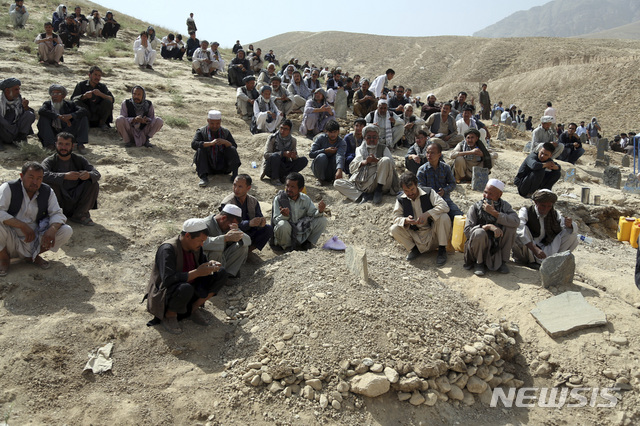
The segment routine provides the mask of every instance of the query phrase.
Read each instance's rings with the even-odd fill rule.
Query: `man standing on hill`
[[[195,32],[197,31],[197,27],[194,18],[194,14],[192,13],[190,13],[189,19],[188,17],[186,21],[187,29],[187,33]]]
[[[66,88],[60,85],[55,84],[50,86],[49,90],[50,100],[44,102],[38,113],[39,119],[37,126],[39,132],[38,136],[44,148],[54,150],[58,134],[62,132],[67,132],[72,134],[78,142],[77,149],[83,155],[85,150],[84,145],[88,143],[88,137],[89,125],[86,110],[74,103],[65,99],[67,92]]]
[[[132,94],[131,98],[124,101],[121,106],[120,115],[116,120],[116,128],[125,143],[125,147],[142,146],[149,148],[153,147],[149,140],[162,128],[164,123],[161,117],[155,117],[155,111],[152,102],[146,99],[146,92],[142,86],[135,86],[132,90]]]
[[[23,99],[20,93],[21,81],[15,78],[8,78],[0,82],[0,150],[4,150],[4,144],[16,144],[19,142],[27,142],[27,136],[32,133],[31,125],[35,120],[35,114],[33,109],[29,108],[29,100]]]
[[[64,47],[62,39],[58,35],[53,32],[53,27],[50,22],[46,22],[44,25],[45,32],[38,35],[34,41],[38,47],[38,56],[41,64],[52,64],[59,65],[59,64],[64,53]]]
[[[102,77],[102,71],[99,67],[94,65],[89,70],[89,79],[78,83],[75,88],[71,99],[89,112],[89,123],[90,127],[98,127],[102,130],[109,130],[109,124],[113,121],[112,117],[114,98],[106,85],[100,82]]]
[[[552,102],[548,101],[550,102],[547,102],[547,107],[544,112],[544,116],[547,116],[552,117],[552,123],[556,124],[557,118],[557,113],[556,109],[552,107]]]
[[[29,15],[25,6],[23,0],[15,0],[15,3],[10,6],[9,12],[14,28],[24,28],[27,22]]]
[[[487,84],[482,84],[482,89],[479,95],[479,102],[481,106],[482,120],[489,120],[491,117],[492,107],[491,103],[490,96],[487,90]]]
[[[87,226],[94,226],[89,211],[91,209],[97,209],[97,201],[99,190],[98,181],[101,175],[85,158],[72,152],[72,148],[74,141],[74,136],[66,132],[62,132],[57,135],[56,153],[43,160],[42,165],[44,172],[44,182],[51,186],[56,195],[64,214],[72,221]]]
[[[593,117],[590,123],[586,128],[589,139],[589,144],[592,145],[597,145],[599,138],[599,133],[601,130],[601,128],[598,123],[596,117]]]
[[[237,150],[237,145],[233,137],[229,131],[221,126],[221,112],[216,110],[209,111],[207,120],[208,125],[198,129],[192,141],[191,146],[196,152],[194,158],[197,173],[200,178],[199,187],[206,187],[209,182],[208,176],[211,174],[225,174],[232,173],[231,182],[233,182],[238,173],[238,169],[241,163]]]
[[[376,98],[380,99],[384,93],[386,97],[386,93],[390,90],[387,87],[390,80],[394,79],[395,73],[394,69],[389,68],[386,73],[375,78],[371,85],[370,90],[372,91]]]

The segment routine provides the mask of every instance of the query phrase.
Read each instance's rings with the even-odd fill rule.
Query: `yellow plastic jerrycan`
[[[632,226],[630,234],[630,238],[629,242],[633,248],[638,248],[638,238],[640,234],[640,220],[636,220]]]
[[[630,236],[633,224],[637,219],[633,217],[629,217],[621,216],[619,219],[617,234],[617,239],[620,241],[630,241]]]
[[[456,215],[454,218],[452,236],[452,240],[451,244],[455,250],[460,252],[464,252],[464,246],[466,241],[466,237],[464,233],[464,228],[466,220],[466,215]]]

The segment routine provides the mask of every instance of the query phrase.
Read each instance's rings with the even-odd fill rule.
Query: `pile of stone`
[[[387,362],[370,358],[343,360],[331,371],[323,371],[314,367],[295,366],[284,360],[276,364],[272,362],[271,355],[277,356],[278,350],[265,345],[259,350],[260,361],[248,361],[242,372],[242,379],[247,385],[263,388],[274,394],[282,393],[287,398],[294,396],[317,402],[323,410],[329,406],[337,410],[341,409],[343,401],[355,394],[370,397],[376,397],[391,391],[396,392],[400,401],[407,401],[411,404],[433,406],[439,401],[457,401],[470,406],[478,400],[489,405],[493,389],[499,386],[519,388],[524,383],[505,370],[505,364],[515,356],[517,351],[516,338],[519,332],[517,325],[504,320],[499,324],[485,324],[479,327],[475,341],[455,351],[446,348],[432,355],[430,360],[423,363],[414,363],[391,360]]]

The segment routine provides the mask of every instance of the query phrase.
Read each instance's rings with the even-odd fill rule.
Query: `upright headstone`
[[[507,139],[506,136],[506,131],[505,133],[504,127],[500,126],[499,129],[497,139],[503,141]]]
[[[472,169],[472,180],[471,184],[473,190],[483,192],[489,179],[489,170],[486,168],[475,166]]]
[[[627,154],[626,154],[622,157],[621,164],[624,167],[630,167],[630,156]]]
[[[564,174],[564,181],[570,183],[576,183],[576,168],[574,167],[564,167],[561,169]]]
[[[607,141],[603,139],[599,139],[597,143],[597,147],[596,166],[600,167],[604,167],[605,165],[605,155],[606,147],[608,146],[608,142]]]
[[[638,194],[640,194],[640,182],[635,174],[632,173],[627,176],[627,180],[623,188],[622,187],[623,192]]]
[[[352,246],[347,246],[345,253],[345,258],[347,266],[351,273],[361,278],[365,283],[368,279],[368,268],[367,264],[366,251],[363,249],[359,249]]]
[[[347,95],[345,89],[340,89],[336,91],[335,102],[335,113],[337,118],[346,119],[347,115]]]
[[[513,120],[512,119],[510,116],[506,118],[505,123],[505,124],[510,126],[511,125]]]
[[[517,129],[518,131],[525,132],[526,130],[526,124],[522,122],[520,122],[519,124],[518,122]]]
[[[600,141],[604,141],[604,146],[605,151],[609,151],[610,148],[608,139],[607,138],[603,138],[599,139],[599,144],[600,142]]]
[[[532,141],[530,141],[526,143],[523,149],[523,153],[524,152],[528,154],[532,151],[531,150]]]
[[[541,277],[543,287],[547,288],[553,286],[568,285],[572,283],[575,271],[575,257],[569,250],[551,255],[544,259],[539,270]]]
[[[495,114],[492,119],[492,124],[494,125],[498,125],[500,122],[500,118],[499,114]]]
[[[587,144],[588,142],[588,137],[586,133],[582,133],[580,136],[580,140],[582,144]]]
[[[615,167],[607,166],[604,171],[603,176],[603,184],[606,186],[611,187],[616,189],[620,189],[621,179],[621,173],[619,168]]]

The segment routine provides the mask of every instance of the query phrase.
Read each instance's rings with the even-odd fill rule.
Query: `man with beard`
[[[535,153],[541,148],[543,144],[548,143],[553,144],[554,148],[551,159],[557,159],[564,151],[565,146],[557,140],[557,134],[553,127],[553,117],[549,116],[543,116],[540,121],[540,125],[532,132],[532,137],[530,149],[530,153]]]
[[[501,198],[504,188],[504,183],[496,179],[489,179],[483,193],[483,199],[472,205],[468,211],[464,231],[467,238],[465,245],[464,257],[465,261],[463,267],[468,270],[474,269],[474,274],[478,276],[484,276],[487,269],[505,274],[510,273],[507,264],[515,240],[517,228],[520,221],[517,214],[507,202]]]
[[[192,141],[191,146],[196,152],[194,156],[194,161],[197,173],[200,178],[199,187],[206,187],[209,182],[208,176],[211,174],[226,174],[231,173],[231,182],[234,181],[241,163],[237,150],[237,145],[233,137],[229,131],[221,126],[221,112],[216,110],[210,110],[207,119],[208,125],[198,129]]]
[[[380,99],[376,110],[369,113],[365,118],[366,121],[378,127],[380,136],[379,139],[380,143],[384,144],[390,148],[395,149],[397,143],[402,137],[404,133],[404,121],[392,111],[388,111],[388,101],[384,99]]]
[[[283,117],[286,118],[291,111],[293,107],[293,101],[289,98],[287,90],[281,85],[281,77],[274,75],[271,79],[272,94],[276,107],[283,113]]]
[[[109,130],[109,124],[113,121],[112,117],[114,98],[106,85],[100,82],[102,77],[102,71],[99,67],[94,65],[89,70],[89,79],[78,83],[75,88],[71,100],[89,112],[88,118],[90,127],[98,127],[102,130]]]
[[[441,112],[438,114],[432,114],[426,119],[425,126],[429,134],[431,143],[438,143],[442,147],[443,151],[451,149],[464,139],[463,136],[458,134],[456,124],[451,112],[451,103],[446,103],[441,106]]]
[[[321,184],[325,182],[332,182],[336,179],[342,179],[345,166],[346,143],[339,135],[340,126],[338,122],[334,120],[329,120],[324,129],[324,133],[318,134],[314,139],[309,155],[313,160],[311,167],[314,176],[319,180]]]
[[[80,38],[78,26],[74,19],[70,16],[67,16],[64,21],[60,24],[59,29],[59,35],[63,42],[65,48],[70,49],[74,47],[74,46],[79,48],[80,44]]]
[[[283,118],[282,113],[276,106],[271,94],[271,86],[266,85],[261,88],[261,94],[255,101],[253,105],[253,116],[251,130],[252,134],[267,132],[271,133],[278,127]]]
[[[256,89],[255,90],[256,81],[255,77],[251,75],[244,78],[242,86],[237,88],[236,97],[236,108],[238,113],[241,114],[243,119],[248,120],[253,118],[254,104],[260,95]]]
[[[97,209],[97,201],[99,190],[98,182],[101,176],[99,172],[83,157],[72,152],[72,148],[74,141],[74,136],[66,132],[62,132],[57,135],[56,153],[43,160],[42,165],[44,172],[44,182],[53,189],[65,215],[72,221],[87,226],[95,225],[89,214],[89,209]]]
[[[38,34],[34,41],[38,47],[38,57],[41,64],[52,64],[59,65],[59,64],[64,53],[64,45],[62,40],[58,35],[53,32],[53,27],[50,22],[46,22],[44,25],[45,32]]]
[[[244,78],[248,76],[253,74],[251,70],[250,63],[245,57],[245,51],[241,49],[237,51],[236,56],[231,62],[228,68],[228,77],[229,85],[237,87],[242,86]]]
[[[192,71],[199,76],[203,76],[207,77],[211,76],[214,71],[213,64],[212,53],[208,48],[209,44],[207,40],[203,40],[200,45],[192,54]]]
[[[464,135],[465,139],[457,144],[455,148],[451,151],[450,159],[453,160],[451,165],[454,171],[454,176],[457,183],[471,180],[473,167],[480,167],[491,168],[491,160],[488,152],[480,140],[480,132],[476,129],[471,128],[466,130]]]
[[[7,276],[11,258],[21,258],[43,269],[48,269],[51,265],[45,260],[39,255],[49,250],[55,251],[68,242],[73,232],[72,227],[65,225],[66,219],[51,188],[47,185],[42,183],[44,171],[41,165],[36,162],[28,162],[23,165],[19,179],[3,183],[0,187],[0,277]]]
[[[259,91],[263,86],[267,85],[271,85],[272,80],[276,75],[277,77],[275,64],[269,62],[267,69],[261,70],[258,76],[256,86]]]
[[[377,108],[377,102],[373,93],[369,89],[370,84],[368,79],[362,80],[362,85],[360,89],[355,92],[353,99],[354,106],[353,108],[353,112],[356,117],[364,118],[368,114],[373,111]]]
[[[344,170],[349,176],[351,175],[350,168],[351,163],[355,157],[356,149],[361,145],[364,140],[364,135],[363,137],[362,131],[367,124],[364,118],[357,118],[354,122],[354,131],[349,133],[345,135],[344,140],[346,145],[345,162],[345,166]]]
[[[33,109],[29,108],[29,100],[23,99],[20,93],[21,84],[20,80],[13,78],[8,78],[0,82],[0,150],[4,150],[4,144],[14,144],[27,141],[27,136],[32,133],[31,125],[35,120],[35,114]]]
[[[411,172],[405,172],[399,178],[403,193],[397,197],[394,209],[394,221],[389,230],[391,236],[409,251],[406,257],[408,261],[414,260],[423,253],[438,248],[437,261],[438,266],[444,265],[447,260],[446,248],[451,232],[451,221],[447,213],[449,209],[446,202],[431,188],[418,186],[417,177]]]
[[[391,191],[395,193],[399,190],[398,179],[394,169],[395,165],[392,154],[387,146],[379,142],[378,129],[375,125],[369,124],[363,129],[364,141],[356,150],[356,156],[350,166],[351,176],[349,180],[341,179],[335,179],[334,188],[343,195],[355,202],[363,203],[372,200],[374,204],[381,204],[383,192]]]
[[[456,215],[463,215],[462,211],[458,207],[451,198],[451,192],[456,188],[456,183],[450,166],[441,161],[442,155],[442,149],[440,145],[436,144],[429,144],[426,149],[426,156],[427,162],[418,168],[417,177],[419,186],[432,188],[439,196],[443,198],[449,207],[449,216],[452,222]]]
[[[260,204],[256,197],[249,194],[252,184],[252,180],[250,176],[246,174],[239,174],[234,181],[233,186],[233,193],[224,198],[220,207],[221,212],[227,204],[232,204],[240,208],[242,212],[241,220],[238,225],[238,229],[242,231],[251,238],[251,242],[249,249],[249,253],[256,249],[261,251],[262,249],[273,236],[273,227],[266,223],[266,219],[261,212]]]
[[[442,107],[441,104],[437,103],[437,98],[433,93],[428,94],[426,99],[427,101],[421,108],[422,113],[425,120],[426,120],[432,115],[440,112]]]
[[[271,183],[275,185],[281,185],[288,174],[292,172],[299,172],[305,168],[309,160],[305,157],[299,157],[297,151],[297,142],[295,138],[291,136],[292,122],[286,118],[282,123],[278,132],[269,135],[265,146],[264,157],[261,179],[267,176],[271,178]]]
[[[273,200],[272,215],[272,224],[274,228],[274,244],[285,250],[308,250],[313,248],[326,228],[327,220],[324,214],[326,204],[321,200],[316,208],[310,197],[302,192],[305,184],[304,178],[300,173],[292,172],[287,176],[285,190],[279,192]]]
[[[302,109],[303,113],[307,102],[317,90],[322,90],[317,88],[316,91],[311,91],[302,79],[301,72],[295,70],[292,75],[293,81],[289,85],[287,89],[289,96],[293,102],[293,106],[292,110],[298,110]]]
[[[204,219],[208,229],[208,237],[203,244],[203,249],[208,260],[212,260],[220,262],[231,278],[239,278],[240,266],[246,262],[251,241],[250,237],[241,230],[238,225],[242,219],[242,209],[236,205],[231,203],[225,205],[219,213],[214,215],[213,214]]]
[[[155,111],[152,102],[146,99],[146,92],[144,88],[140,86],[135,86],[132,90],[132,97],[124,101],[121,106],[120,115],[116,120],[116,129],[123,139],[125,147],[142,146],[149,148],[153,147],[149,140],[163,127],[163,119],[155,116]]]
[[[56,148],[55,147],[57,136],[60,132],[67,132],[72,134],[77,141],[77,149],[81,154],[85,154],[85,150],[84,145],[88,143],[88,138],[89,124],[86,110],[74,103],[65,99],[67,92],[66,88],[58,84],[54,84],[49,87],[50,100],[44,102],[39,111],[39,120],[37,126],[39,132],[38,136],[44,148],[52,150]]]
[[[313,137],[319,133],[322,132],[327,122],[334,117],[334,112],[332,107],[326,102],[326,92],[322,89],[317,89],[314,93],[312,98],[307,100],[305,105],[304,112],[299,131],[300,133],[309,137]],[[307,86],[303,83],[301,83],[303,87]]]
[[[520,167],[514,181],[520,195],[525,198],[529,198],[537,189],[547,189],[551,190],[554,184],[558,181],[561,176],[561,167],[553,161],[551,157],[555,146],[550,142],[546,142],[535,152],[529,154]]]
[[[226,69],[224,60],[221,55],[219,51],[219,43],[215,41],[212,42],[210,47],[212,64],[213,71],[213,75],[220,71],[224,71]]]

